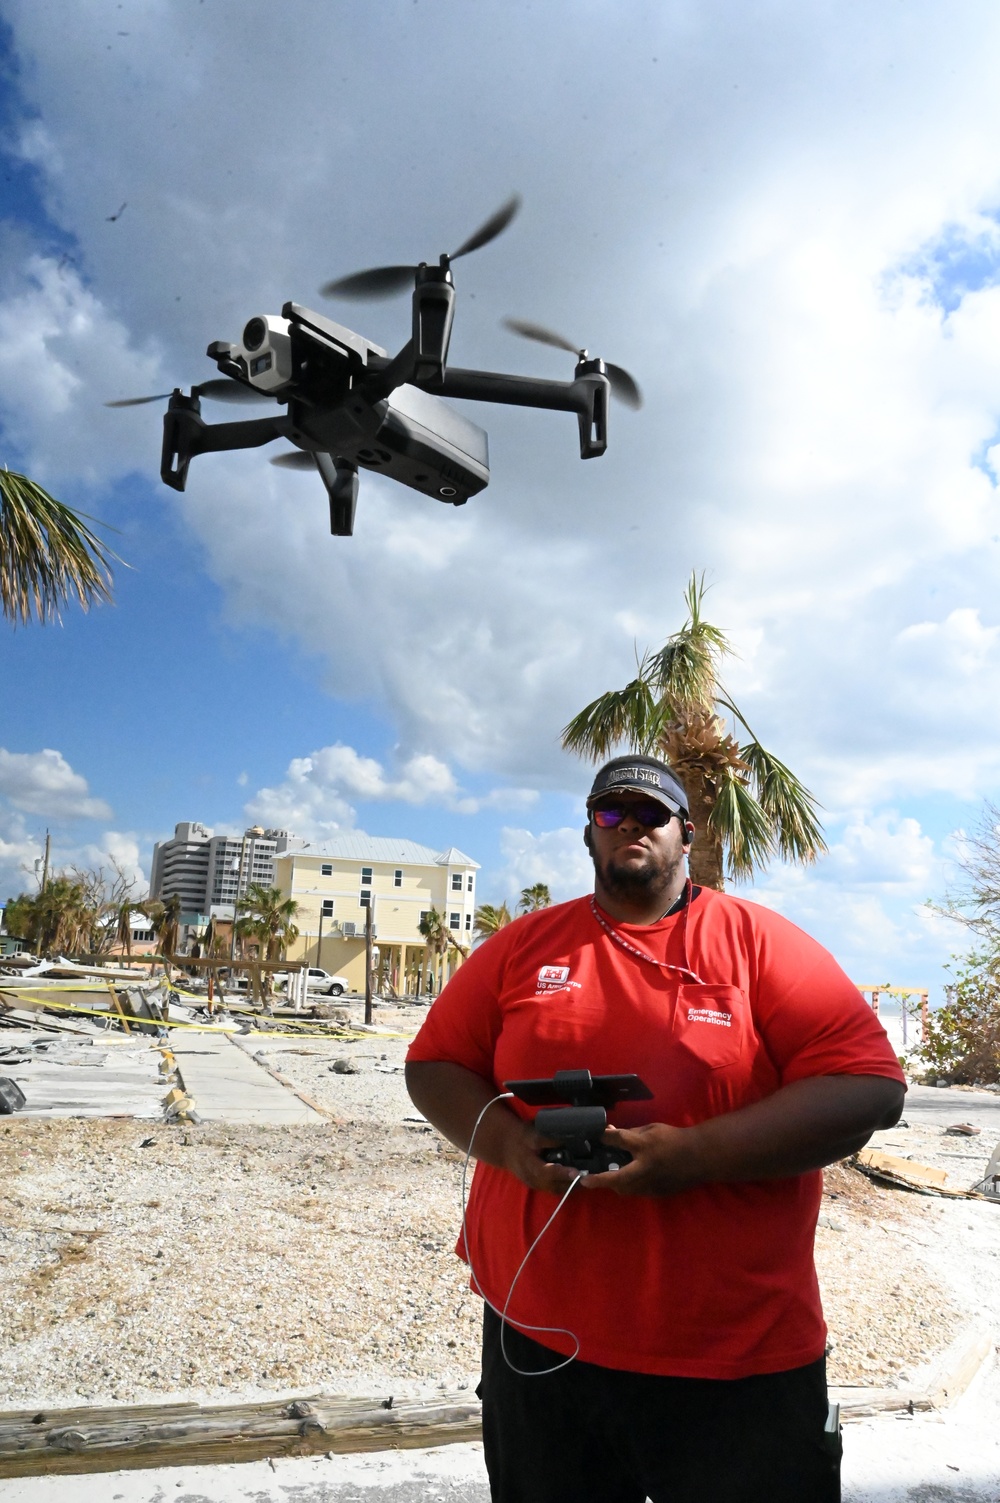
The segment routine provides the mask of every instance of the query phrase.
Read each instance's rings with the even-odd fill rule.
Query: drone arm
[[[575,412],[580,423],[581,458],[599,457],[607,447],[607,421],[609,384],[604,374],[583,375],[571,383],[448,367],[442,382],[432,384],[416,380],[412,383],[438,396],[555,410]]]
[[[366,396],[373,402],[389,396],[392,391],[404,384],[412,382],[414,369],[414,346],[411,338],[402,348],[396,356],[391,359],[375,356],[369,357],[368,366],[369,374],[363,383]]]
[[[161,478],[166,484],[179,491],[184,491],[190,459],[200,453],[256,447],[288,434],[290,423],[287,415],[209,425],[201,418],[198,397],[186,397],[178,391],[171,398],[164,420],[164,431],[161,464]]]

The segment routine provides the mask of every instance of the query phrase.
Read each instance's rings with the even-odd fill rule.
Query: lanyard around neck
[[[687,966],[687,924],[692,898],[692,884],[689,877],[685,889],[685,901],[682,914],[681,927],[683,965],[674,965],[657,959],[641,948],[632,944],[605,920],[593,896],[590,901],[592,913],[599,925],[614,943],[631,955],[657,967],[662,970],[676,972],[684,979],[699,985],[704,984],[699,976]]]

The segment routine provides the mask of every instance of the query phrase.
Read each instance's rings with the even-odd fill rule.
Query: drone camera
[[[289,385],[293,375],[292,351],[288,319],[273,315],[251,317],[244,328],[241,342],[233,347],[231,357],[245,372],[245,380],[263,392],[277,393]]]

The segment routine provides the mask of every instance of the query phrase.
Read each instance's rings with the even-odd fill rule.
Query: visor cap
[[[688,797],[681,782],[669,765],[657,759],[642,755],[630,755],[612,759],[598,770],[587,800],[588,812],[599,798],[621,791],[640,792],[666,806],[673,812],[688,817]]]

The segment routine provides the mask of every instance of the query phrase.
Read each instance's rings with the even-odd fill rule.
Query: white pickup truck
[[[317,991],[330,996],[340,996],[351,990],[349,981],[345,976],[331,974],[320,968],[309,967],[307,986],[309,991]],[[274,976],[275,984],[285,988],[290,980],[289,972],[276,972]]]
[[[316,990],[326,995],[333,996],[340,996],[350,990],[350,983],[346,977],[328,973],[323,969],[309,967],[307,986],[309,990]]]

